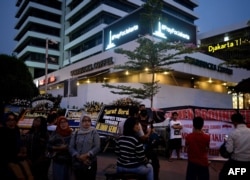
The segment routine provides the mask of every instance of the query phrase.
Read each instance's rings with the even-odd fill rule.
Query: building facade
[[[238,61],[242,60],[246,61],[246,60],[250,61],[250,30],[249,21],[245,21],[239,22],[235,24],[220,28],[213,31],[198,34],[199,43],[203,48],[205,54],[218,58],[223,59],[225,62],[230,61],[238,60]],[[239,108],[249,108],[250,104],[250,93],[234,92],[232,88],[231,93],[233,97],[233,103],[236,108],[238,103]],[[242,78],[245,79],[249,78],[249,74],[248,76]],[[249,70],[248,66],[244,68]]]
[[[55,0],[51,1],[45,0],[38,1],[26,0],[20,0],[16,3],[19,8],[18,12],[16,16],[19,20],[16,26],[18,33],[16,37],[18,43],[15,49],[18,58],[24,60],[30,69],[34,76],[34,81],[39,87],[41,93],[50,93],[54,95],[63,95],[61,107],[76,107],[81,108],[86,102],[93,101],[103,102],[105,104],[111,103],[115,100],[124,96],[115,95],[111,93],[109,89],[102,87],[103,82],[140,87],[142,82],[148,82],[151,77],[145,72],[134,73],[118,71],[113,68],[114,65],[124,64],[127,60],[124,56],[114,53],[114,48],[118,47],[131,50],[137,47],[136,39],[144,37],[163,39],[167,38],[171,41],[179,41],[196,44],[196,27],[193,22],[198,18],[192,10],[199,5],[195,0],[180,1],[178,0],[164,1],[164,4],[162,13],[163,19],[158,21],[152,29],[148,29],[140,22],[140,18],[141,5],[146,2],[142,0],[128,0],[124,1],[112,0]],[[159,82],[161,87],[159,92],[155,97],[153,107],[168,107],[184,105],[191,105],[208,107],[229,108],[233,108],[232,97],[227,90],[227,86],[234,85],[250,73],[246,71],[233,68],[223,68],[219,66],[224,61],[213,56],[202,53],[191,54],[186,57],[193,60],[194,64],[175,64],[170,67],[175,70],[168,74],[157,74],[156,77]],[[40,74],[46,69],[45,64],[45,55],[48,55],[48,74]],[[150,101],[146,99],[141,101],[149,107]],[[48,79],[48,84],[45,83],[45,79]],[[53,58],[57,60],[52,62]]]
[[[57,45],[49,43],[50,52],[49,50],[49,64],[48,73],[59,69],[60,65],[61,51],[62,50],[60,40],[61,42],[62,28],[64,27],[61,23],[61,19],[63,15],[62,6],[62,2],[53,0],[53,1],[44,0],[40,1],[32,0],[16,0],[17,11],[15,17],[17,18],[17,22],[15,26],[17,33],[14,39],[18,42],[14,50],[17,58],[25,62],[34,78],[40,77],[45,74],[45,69],[46,39],[49,38],[59,42]]]

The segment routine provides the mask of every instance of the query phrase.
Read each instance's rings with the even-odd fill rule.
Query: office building
[[[140,82],[146,82],[150,79],[150,75],[144,72],[134,73],[114,70],[113,66],[122,64],[128,60],[124,56],[114,53],[114,48],[119,47],[126,49],[133,50],[136,46],[136,40],[142,36],[153,38],[167,38],[171,41],[180,41],[197,44],[196,33],[197,29],[193,22],[198,18],[193,11],[198,5],[197,0],[192,0],[182,1],[178,0],[164,1],[162,16],[166,21],[161,20],[153,27],[154,31],[144,28],[140,21],[141,6],[146,2],[142,0],[70,0],[53,0],[49,1],[45,0],[38,1],[26,0],[18,0],[17,5],[19,9],[16,16],[19,20],[16,26],[18,30],[16,39],[18,43],[15,49],[18,58],[25,61],[33,74],[35,83],[39,86],[41,93],[50,93],[54,95],[63,95],[61,107],[76,107],[81,108],[85,102],[94,101],[102,102],[108,104],[114,100],[125,96],[114,95],[110,93],[110,89],[101,87],[104,82],[119,84],[129,85],[133,87],[140,87]],[[156,95],[153,107],[164,107],[186,105],[192,105],[210,107],[232,108],[232,96],[227,93],[227,86],[234,85],[247,75],[247,71],[232,68],[218,67],[224,60],[202,53],[195,53],[187,56],[197,63],[189,64],[175,64],[170,67],[175,70],[168,74],[156,74],[161,87],[160,92]],[[142,100],[149,107],[149,100]],[[45,63],[46,55],[48,63],[47,69]],[[48,79],[47,85],[44,79]]]

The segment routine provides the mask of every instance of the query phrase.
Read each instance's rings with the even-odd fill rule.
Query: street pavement
[[[159,173],[160,180],[185,180],[185,176],[187,164],[187,160],[184,159],[180,160],[173,160],[173,162],[169,162],[166,158],[159,153],[160,167],[160,175]],[[98,165],[97,180],[105,180],[105,172],[115,172],[116,156],[112,150],[110,150],[105,152],[101,152],[98,156]],[[211,161],[211,163],[209,167],[210,176],[210,180],[217,180],[218,178],[218,174],[224,163],[223,161]]]

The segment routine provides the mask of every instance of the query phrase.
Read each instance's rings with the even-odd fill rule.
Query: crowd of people
[[[85,179],[92,180],[96,180],[97,164],[97,155],[100,150],[100,138],[95,128],[91,126],[91,120],[89,116],[83,115],[80,119],[79,130],[74,131],[69,125],[68,119],[64,116],[57,116],[54,114],[49,114],[46,118],[42,116],[35,117],[31,127],[27,133],[21,135],[21,130],[17,125],[19,117],[13,112],[7,112],[4,117],[0,129],[0,141],[2,145],[0,149],[0,179],[5,180],[72,180],[70,179],[80,180]]]
[[[58,115],[54,113],[49,114],[46,118],[42,116],[35,117],[33,121],[32,126],[27,133],[22,134],[17,124],[19,118],[13,111],[5,114],[0,130],[0,141],[3,145],[0,149],[0,179],[7,180],[17,179],[22,180],[83,180],[81,179],[95,180],[97,172],[97,156],[101,148],[100,136],[95,128],[91,126],[91,118],[83,113],[80,119],[79,128],[74,131],[69,125],[68,119],[64,116]],[[116,173],[131,173],[140,175],[144,180],[159,180],[160,165],[156,149],[159,138],[154,128],[153,121],[149,116],[148,112],[144,105],[137,106],[131,106],[129,110],[129,115],[123,125],[122,131],[116,139],[115,148],[115,153],[117,156]],[[185,137],[185,144],[187,151],[187,161],[186,180],[209,180],[209,165],[208,152],[210,141],[210,137],[207,133],[203,131],[204,119],[201,117],[194,117],[193,122],[193,131]],[[224,143],[225,149],[230,155],[229,159],[224,165],[218,177],[220,180],[229,179],[228,173],[231,168],[244,168],[246,169],[250,167],[250,129],[246,127],[244,117],[238,112],[231,116],[231,120],[235,128],[229,135],[228,139]],[[171,162],[176,159],[181,159],[180,153],[182,146],[182,124],[178,117],[178,112],[173,112],[171,118],[167,119],[169,125],[166,129],[166,159]],[[242,177],[246,179],[250,177],[248,170]],[[176,154],[176,158],[172,156],[174,149]]]

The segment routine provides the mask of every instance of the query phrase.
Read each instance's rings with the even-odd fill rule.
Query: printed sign
[[[81,115],[82,117],[83,111],[84,110],[72,109],[67,109],[65,116],[68,120],[69,124],[70,127],[74,128],[78,128],[79,127],[80,119]]]
[[[109,106],[104,106],[99,115],[96,122],[96,129],[102,134],[106,134],[115,136],[116,135],[122,134],[123,130],[123,126],[125,121],[128,117],[129,113],[129,110],[130,106],[118,106],[113,105]],[[155,122],[160,122],[164,121],[164,111],[158,110],[160,109],[155,109],[147,108],[148,114],[150,119]]]
[[[120,106],[122,107],[116,106],[104,106],[100,113],[96,123],[96,129],[100,132],[98,133],[110,135],[122,134],[121,130],[123,125],[129,114],[129,106]]]

